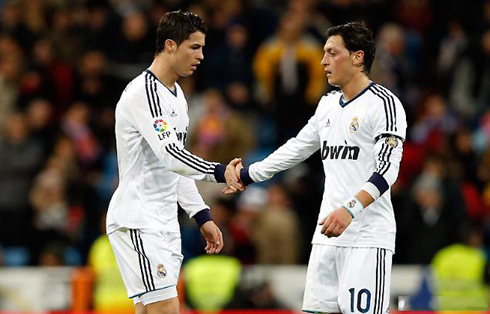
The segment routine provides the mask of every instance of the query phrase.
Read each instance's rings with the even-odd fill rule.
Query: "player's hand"
[[[208,254],[218,254],[223,247],[223,238],[222,233],[215,223],[212,221],[208,221],[199,228],[206,242],[205,252]]]
[[[232,194],[240,191],[240,192],[245,190],[245,186],[243,184],[240,180],[240,171],[243,167],[241,160],[241,158],[235,158],[226,166],[225,177],[227,185],[222,191],[225,194]]]
[[[341,235],[344,231],[350,224],[352,222],[352,218],[349,212],[345,208],[341,207],[332,212],[319,223],[319,225],[323,225],[322,230],[321,228],[321,233],[329,237],[337,237]]]

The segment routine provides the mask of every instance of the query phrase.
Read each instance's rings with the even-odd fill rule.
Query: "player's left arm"
[[[195,219],[206,242],[205,252],[209,254],[216,254],[220,252],[223,246],[223,240],[222,233],[212,219],[209,206],[205,204],[198,190],[194,180],[180,175],[177,188],[177,199],[179,204],[191,218]]]
[[[329,237],[337,237],[344,231],[356,216],[385,193],[395,182],[398,176],[399,168],[403,153],[403,142],[405,138],[407,123],[404,109],[399,100],[395,97],[380,88],[379,92],[386,98],[386,106],[378,106],[374,108],[372,114],[373,136],[375,143],[373,156],[376,162],[376,169],[359,191],[353,196],[342,203],[341,206],[334,211],[319,223],[323,226],[321,232]]]

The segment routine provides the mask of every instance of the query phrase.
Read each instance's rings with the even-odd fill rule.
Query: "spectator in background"
[[[43,152],[41,144],[37,141],[29,137],[29,123],[23,113],[14,113],[8,120],[5,137],[0,140],[0,243],[6,246],[29,243],[30,233],[32,229],[31,222],[31,214],[28,202],[28,196],[32,181],[40,166],[43,158]]]
[[[259,47],[254,59],[253,68],[257,80],[262,101],[271,108],[278,125],[278,141],[280,145],[297,133],[314,111],[314,106],[325,90],[326,79],[322,69],[318,62],[323,56],[321,45],[314,38],[309,36],[304,31],[306,16],[289,11],[282,16],[275,36],[271,37]]]
[[[84,29],[85,38],[84,39],[86,48],[103,51],[106,55],[114,48],[113,43],[114,35],[120,34],[119,25],[120,27],[120,19],[113,11],[109,0],[89,0],[84,5],[77,7],[76,13],[82,22],[82,26]]]
[[[435,288],[434,295],[437,295],[436,310],[440,311],[444,310],[449,311],[462,310],[467,311],[484,310],[488,310],[489,304],[489,295],[490,291],[488,285],[485,280],[487,270],[488,260],[482,248],[482,230],[480,224],[476,225],[464,225],[461,240],[438,251],[431,263],[435,281]]]
[[[447,97],[450,92],[451,81],[455,79],[452,75],[459,60],[468,48],[469,40],[464,28],[459,21],[453,20],[449,22],[447,33],[442,40],[440,46],[438,60],[438,78],[441,82],[442,91],[444,92],[444,97]]]
[[[3,134],[8,120],[11,114],[17,109],[16,106],[19,93],[19,85],[22,78],[24,67],[23,52],[17,41],[12,37],[0,36],[0,113],[0,138]]]
[[[58,112],[64,112],[72,98],[74,86],[73,77],[74,76],[72,67],[62,60],[61,60],[55,47],[51,39],[45,37],[37,40],[33,48],[32,55],[32,62],[30,67],[38,73],[41,77],[40,79],[52,89],[47,92],[54,93],[51,95],[39,95],[42,96],[52,96],[48,99],[53,99],[54,104]]]
[[[240,194],[237,203],[237,211],[230,222],[229,230],[234,246],[234,251],[232,255],[240,260],[242,264],[253,264],[256,260],[256,249],[252,241],[255,223],[257,218],[266,205],[267,199],[267,192],[264,188],[252,186]]]
[[[84,166],[91,166],[100,156],[100,148],[98,143],[89,124],[90,110],[85,102],[75,102],[69,109],[64,117],[62,124],[62,128],[65,134],[73,140],[78,158]]]
[[[266,204],[263,209],[259,212],[252,229],[252,242],[256,248],[257,256],[256,262],[260,264],[294,264],[298,263],[302,237],[297,216],[291,207],[291,201],[284,187],[277,185],[271,185],[267,191],[268,195]]]
[[[118,97],[118,94],[123,88],[120,81],[110,76],[107,72],[107,57],[102,51],[89,49],[81,55],[78,66],[78,70],[76,74],[76,81],[74,93],[74,98],[80,100],[86,101],[93,110],[102,110],[106,108],[114,110],[112,102]]]
[[[51,26],[49,37],[53,44],[57,49],[61,60],[73,66],[75,65],[84,49],[84,38],[82,27],[81,17],[87,17],[82,13],[87,11],[77,10],[76,6],[71,7],[65,3],[60,3],[51,7],[52,11],[49,23]]]
[[[27,109],[27,119],[30,123],[29,125],[31,136],[41,143],[43,148],[44,158],[47,158],[52,152],[54,148],[55,142],[54,140],[59,132],[59,128],[54,119],[54,112],[52,104],[48,99],[39,98],[29,102]]]
[[[217,88],[224,92],[227,97],[237,110],[247,110],[248,103],[251,99],[250,91],[253,84],[253,75],[251,66],[253,57],[252,51],[248,45],[248,31],[245,26],[239,23],[233,23],[227,27],[225,39],[214,49],[210,52],[208,60],[206,64],[206,81],[208,86]]]
[[[408,94],[410,82],[412,75],[409,62],[405,55],[406,51],[406,32],[401,25],[393,23],[387,23],[382,26],[377,36],[377,50],[375,60],[373,64],[372,75],[373,80],[388,88],[401,98],[405,104],[408,99]]]
[[[455,66],[454,71],[451,76],[453,78],[452,83],[449,88],[449,96],[450,104],[455,108],[466,118],[472,117],[483,112],[490,102],[490,27],[480,35],[478,44],[474,47],[470,47],[462,57],[458,61]]]
[[[236,156],[244,156],[254,147],[254,133],[252,128],[244,121],[242,117],[232,110],[225,101],[221,93],[217,90],[212,89],[205,92],[203,101],[204,111],[196,125],[195,129],[190,138],[190,145],[196,154],[208,160],[215,160],[219,162],[225,162],[232,159]]]
[[[39,232],[45,234],[44,240],[39,242],[41,245],[65,236],[68,232],[74,232],[77,230],[68,230],[68,216],[69,206],[66,193],[66,181],[60,169],[52,167],[46,169],[37,176],[30,194],[30,199],[34,212],[34,226]]]
[[[452,111],[448,107],[444,98],[439,94],[432,94],[427,97],[423,103],[422,113],[418,120],[413,126],[411,132],[411,137],[414,142],[420,144],[422,147],[430,152],[437,153],[446,153],[448,142],[448,137],[454,134],[459,126],[458,116]]]
[[[139,74],[151,61],[153,57],[153,50],[150,48],[154,46],[155,38],[149,31],[148,21],[143,12],[139,11],[131,11],[124,16],[121,27],[121,31],[117,32],[111,37],[114,41],[113,45],[107,53],[109,60],[112,76],[123,81],[128,81]]]
[[[3,3],[2,11],[1,9],[0,28],[1,32],[18,40],[24,52],[29,52],[34,43],[35,39],[35,34],[33,34],[31,29],[27,25],[25,20],[22,2],[14,0],[8,0]],[[30,12],[32,13],[32,9]]]
[[[436,157],[432,157],[425,161],[424,169],[415,181],[410,199],[403,208],[399,208],[397,214],[399,235],[396,242],[404,248],[397,258],[400,263],[410,263],[429,264],[436,252],[443,247],[456,242],[460,233],[460,226],[467,221],[467,213],[459,185],[447,176],[444,172],[446,167],[442,160]]]

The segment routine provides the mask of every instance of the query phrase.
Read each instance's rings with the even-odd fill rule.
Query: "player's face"
[[[203,52],[203,48],[205,44],[205,34],[199,31],[197,31],[189,35],[188,39],[184,40],[178,47],[176,51],[175,58],[174,68],[176,72],[179,76],[184,77],[192,75],[199,65],[204,58]]]
[[[327,73],[327,79],[329,84],[333,86],[337,86],[341,87],[346,85],[351,79],[356,72],[357,67],[354,65],[353,58],[353,54],[347,49],[341,36],[337,35],[328,38],[324,47],[324,56],[321,62],[325,72]]]

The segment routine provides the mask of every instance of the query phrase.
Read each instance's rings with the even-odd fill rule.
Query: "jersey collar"
[[[374,83],[371,81],[370,80],[370,84],[360,92],[353,98],[350,100],[346,102],[344,99],[343,93],[340,97],[339,100],[339,105],[343,108],[347,106],[348,104],[352,102],[366,92]]]
[[[155,80],[159,82],[162,85],[170,92],[171,92],[173,96],[177,97],[177,89],[175,85],[173,91],[160,81],[158,78],[151,70],[147,69],[144,71],[146,72],[155,78]]]

